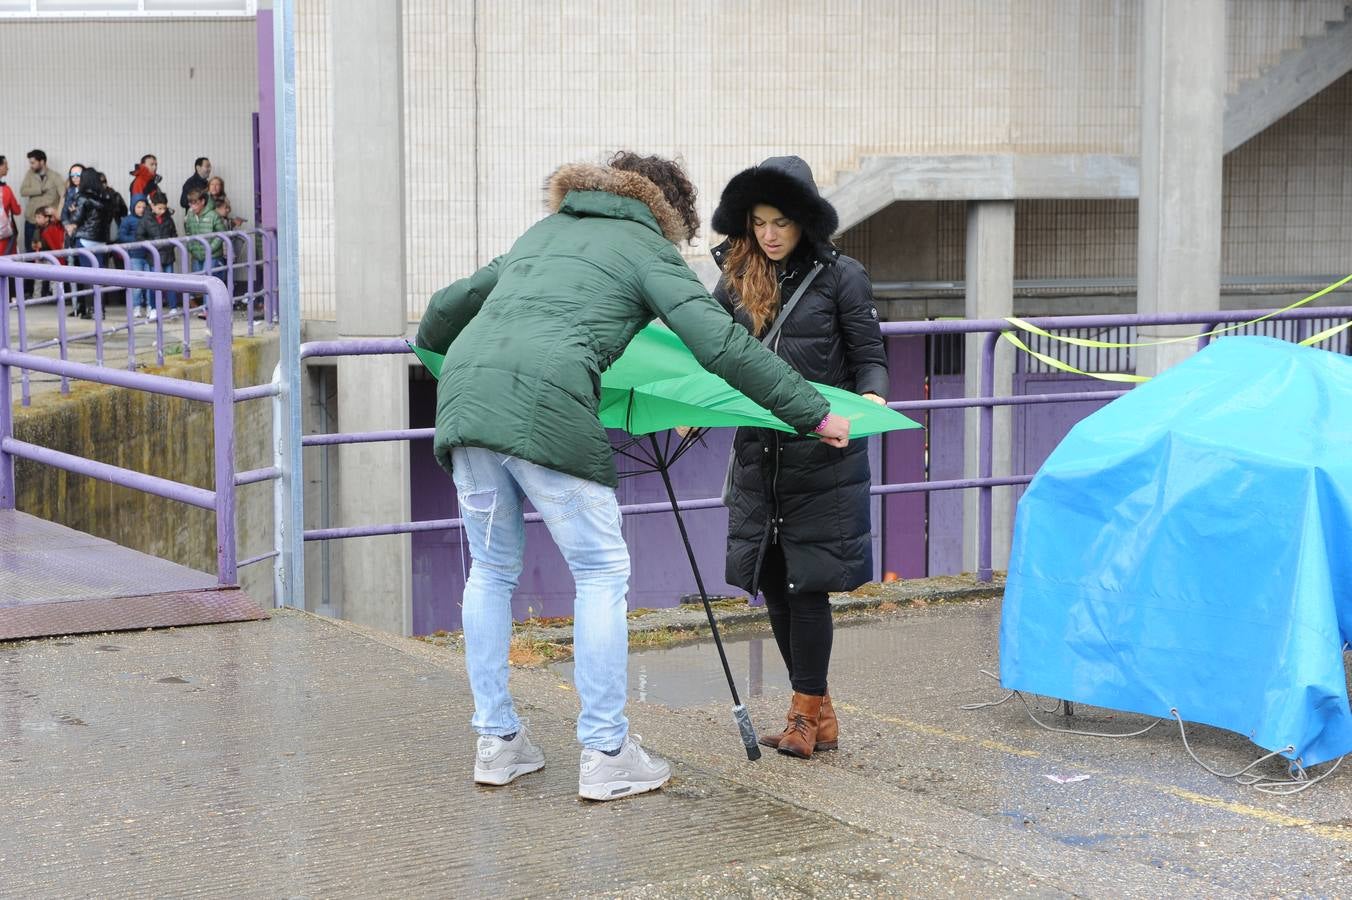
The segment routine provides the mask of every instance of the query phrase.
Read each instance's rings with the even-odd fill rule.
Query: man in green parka
[[[468,675],[476,704],[472,725],[478,733],[475,781],[501,785],[544,766],[544,755],[529,739],[508,691],[508,651],[512,622],[510,601],[523,567],[525,499],[542,515],[576,582],[574,626],[575,682],[582,705],[576,729],[582,748],[578,792],[584,799],[609,800],[659,788],[670,776],[668,763],[645,752],[627,731],[627,592],[630,567],[616,496],[617,475],[607,434],[598,418],[600,376],[642,327],[659,317],[680,336],[700,363],[805,435],[814,432],[833,446],[846,446],[850,427],[818,392],[740,326],[710,296],[676,249],[699,230],[694,188],[677,163],[620,151],[604,165],[572,164],[557,169],[546,182],[549,215],[526,231],[506,254],[433,295],[417,333],[418,345],[446,355],[439,381],[434,454],[454,479],[473,561],[462,599]]]

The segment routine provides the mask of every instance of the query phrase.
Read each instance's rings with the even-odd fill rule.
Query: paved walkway
[[[999,695],[979,669],[993,667],[999,604],[988,601],[897,612],[839,629],[832,688],[841,708],[842,749],[805,763],[772,754],[747,763],[735,733],[712,647],[700,644],[638,654],[631,659],[632,725],[649,747],[673,761],[674,781],[662,792],[603,805],[576,798],[575,700],[564,667],[513,671],[514,692],[549,760],[545,770],[502,789],[471,784],[470,704],[461,657],[455,651],[288,611],[268,621],[0,644],[0,894],[7,897],[124,896],[754,896],[1187,896],[1352,895],[1352,776],[1336,775],[1299,798],[1271,798],[1212,778],[1188,760],[1176,734],[1163,730],[1120,743],[1043,732],[1014,704],[968,713],[957,706]],[[733,663],[758,726],[769,727],[787,704],[771,641],[757,634],[729,642]],[[1257,754],[1240,738],[1199,726],[1192,735],[1199,754],[1233,769]],[[1091,727],[1129,729],[1137,720],[1081,710],[1076,722]],[[1089,775],[1087,780],[1057,784],[1049,776]]]

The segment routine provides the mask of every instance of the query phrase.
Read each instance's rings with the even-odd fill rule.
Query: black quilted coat
[[[770,430],[742,428],[736,434],[726,567],[727,582],[755,592],[765,551],[772,539],[783,545],[789,592],[848,591],[872,579],[873,570],[867,441],[853,441],[842,451],[817,440]],[[795,157],[775,158],[732,179],[712,222],[718,231],[736,237],[746,209],[758,202],[774,204],[804,227],[804,237],[786,264],[781,280],[781,303],[786,303],[816,261],[826,263],[782,326],[775,351],[804,378],[854,392],[887,395],[886,358],[868,274],[860,263],[839,253],[828,241],[836,226],[835,212],[818,193],[806,164]],[[736,307],[724,280],[713,293],[744,327],[751,328],[749,317]],[[728,241],[712,251],[720,266],[728,253]]]

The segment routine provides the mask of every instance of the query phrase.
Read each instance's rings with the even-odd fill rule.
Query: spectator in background
[[[81,174],[80,185],[73,222],[74,230],[71,234],[77,247],[94,250],[96,255],[94,264],[85,254],[77,254],[75,258],[77,266],[93,267],[99,265],[102,258],[98,251],[108,243],[114,208],[110,196],[111,192],[106,189],[102,174],[92,167],[86,167]],[[88,296],[80,296],[76,304],[76,315],[81,318],[92,318],[92,302]]]
[[[22,214],[22,209],[12,190],[3,180],[8,174],[9,165],[5,156],[0,155],[0,255],[8,255],[14,252],[18,244],[17,235],[18,221],[16,217]]]
[[[76,229],[74,221],[78,203],[79,190],[82,178],[83,168],[82,164],[77,163],[70,166],[65,190],[60,209],[59,220],[65,228],[67,235],[73,236]]]
[[[223,179],[218,176],[214,176],[208,180],[207,194],[208,206],[220,212],[221,204],[229,205],[229,200],[227,196]],[[232,229],[236,229],[246,220],[222,213],[223,218],[227,221]]]
[[[143,195],[132,195],[132,209],[119,222],[118,243],[133,243],[137,241],[142,219],[145,215],[148,203]],[[145,318],[149,309],[148,292],[142,288],[133,288],[127,300],[134,308],[135,319]],[[142,247],[128,250],[129,266],[132,271],[146,272],[151,268],[147,250]]]
[[[35,216],[37,228],[33,239],[29,245],[29,252],[58,251],[64,249],[65,237],[65,231],[59,221],[56,207],[51,205],[39,208]],[[67,264],[66,259],[58,259],[61,264]]]
[[[178,237],[178,232],[164,192],[157,190],[149,196],[149,211],[140,220],[135,235],[136,241],[155,241]],[[159,266],[155,265],[156,258],[147,254],[147,260],[153,270],[170,272],[174,270],[174,248],[170,246],[157,248],[158,252]],[[167,309],[177,309],[179,305],[179,294],[172,293],[164,296],[162,305]],[[154,321],[157,317],[157,311],[152,307],[148,313],[148,318]]]
[[[22,203],[26,207],[25,221],[24,246],[32,245],[40,229],[50,226],[50,221],[45,225],[38,225],[38,216],[45,207],[60,207],[63,194],[63,187],[57,175],[48,169],[46,153],[39,149],[34,149],[27,154],[29,169],[26,173],[20,188]]]
[[[28,245],[29,252],[59,251],[65,247],[65,231],[58,219],[57,209],[53,204],[38,208],[34,216],[36,228],[33,236]],[[46,293],[49,286],[46,282],[34,282],[30,296],[37,297]],[[63,265],[68,263],[63,257],[56,260]],[[41,260],[48,263],[52,260]]]
[[[228,225],[215,209],[208,207],[206,191],[202,189],[194,189],[188,193],[188,211],[185,221],[184,234],[188,236],[197,235],[211,235],[228,230]],[[188,248],[192,261],[191,268],[193,272],[205,271],[209,274],[215,274],[223,265],[223,240],[219,237],[213,237],[206,241],[189,241]],[[206,309],[199,311],[199,318],[206,318]],[[206,252],[210,248],[210,259]]]
[[[194,164],[195,171],[183,184],[180,199],[180,205],[186,212],[189,208],[189,192],[193,190],[200,190],[205,193],[208,187],[208,180],[211,176],[212,166],[208,157],[198,157]]]
[[[106,174],[100,172],[100,182],[102,186],[105,200],[109,207],[110,212],[111,226],[115,230],[118,224],[129,212],[126,202],[119,193],[108,185]],[[114,232],[110,237],[115,241],[116,237]]]
[[[133,198],[139,195],[147,197],[155,190],[159,189],[161,177],[157,172],[158,163],[155,155],[147,154],[141,158],[140,163],[129,172],[133,177],[129,190],[129,197]]]

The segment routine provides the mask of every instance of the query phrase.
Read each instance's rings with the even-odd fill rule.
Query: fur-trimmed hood
[[[586,163],[570,163],[560,167],[548,177],[545,184],[547,210],[558,213],[569,191],[599,191],[634,199],[646,205],[653,215],[664,237],[673,244],[679,244],[692,238],[681,216],[667,200],[661,189],[652,181],[634,172]]]
[[[746,219],[748,210],[759,202],[774,205],[800,226],[807,237],[818,247],[830,247],[830,239],[839,226],[838,213],[820,194],[808,164],[798,156],[771,157],[758,165],[744,170],[732,178],[725,188],[711,222],[713,230],[733,239],[746,236]]]

